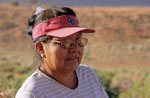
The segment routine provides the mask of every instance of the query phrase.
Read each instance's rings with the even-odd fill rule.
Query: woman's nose
[[[79,51],[79,47],[78,44],[74,41],[73,40],[72,46],[70,48],[70,52],[78,52]]]

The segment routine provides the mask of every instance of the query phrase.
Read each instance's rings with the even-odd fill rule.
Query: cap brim
[[[46,34],[47,35],[53,36],[56,37],[66,37],[78,32],[85,33],[94,33],[95,31],[96,30],[87,28],[79,27],[70,27],[68,28],[63,28],[51,31]]]

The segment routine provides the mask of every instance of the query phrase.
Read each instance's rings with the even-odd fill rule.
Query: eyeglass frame
[[[60,44],[60,46],[66,49],[70,49],[73,45],[74,42],[72,40],[68,39],[61,41],[54,41],[52,42]],[[87,45],[88,41],[88,39],[86,38],[80,38],[76,40],[76,43],[79,47],[83,47]],[[81,46],[77,43],[79,39],[83,39],[86,40],[86,44],[82,46]],[[62,44],[67,41],[70,41],[70,46],[68,48],[64,45]]]

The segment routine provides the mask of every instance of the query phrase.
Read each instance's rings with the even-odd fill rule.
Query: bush
[[[122,92],[119,96],[119,98],[150,98],[150,75],[148,75],[147,79],[146,77],[146,82],[145,83],[141,81],[139,81],[135,82],[133,86],[126,92]]]
[[[14,98],[15,95],[17,91],[22,84],[26,77],[30,75],[32,73],[34,68],[32,66],[28,67],[24,66],[20,66],[20,63],[18,62],[5,62],[7,63],[3,63],[0,68],[0,92],[3,91],[2,93],[4,93],[4,98]],[[1,95],[0,97],[1,98]],[[6,97],[7,96],[9,97]]]
[[[7,21],[3,21],[2,23],[1,21],[0,27],[1,31],[7,30],[10,29],[17,27],[17,25],[11,22]]]
[[[15,1],[13,1],[12,0],[11,5],[15,6],[19,6],[19,2]]]
[[[111,87],[111,83],[112,79],[115,74],[111,72],[106,72],[108,71],[104,72],[98,71],[100,72],[97,72],[98,75],[104,88],[107,93],[109,97],[110,98],[117,98],[119,94],[119,87]]]
[[[140,81],[138,81],[134,83],[133,87],[132,87],[126,92],[121,93],[119,96],[119,98],[145,98],[144,95],[144,87],[143,89],[144,84]]]
[[[31,70],[32,72],[32,67],[28,67],[22,66],[24,67],[20,67],[15,70],[16,73],[21,74],[26,74],[30,72]]]
[[[146,78],[146,82],[144,86],[144,92],[145,90],[144,95],[145,95],[144,98],[150,98],[150,75]]]
[[[131,69],[130,67],[128,68],[124,67],[126,68],[114,69],[116,68],[111,68],[111,70],[106,68],[104,70],[102,67],[100,71],[96,71],[98,76],[99,76],[103,86],[106,92],[108,93],[109,97],[110,98],[150,98],[150,73],[149,75],[150,71],[149,68],[145,67],[138,67]]]

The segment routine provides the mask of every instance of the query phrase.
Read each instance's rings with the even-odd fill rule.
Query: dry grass
[[[150,51],[150,8],[124,7],[90,7],[83,6],[79,7],[73,7],[73,8],[77,13],[80,24],[82,26],[88,27],[96,29],[96,33],[93,35],[84,35],[89,38],[89,42],[88,46],[85,47],[85,53],[83,63],[90,65],[101,66],[112,66],[119,65],[124,66],[129,65],[127,66],[140,65],[138,66],[150,65],[149,55]],[[0,43],[3,47],[5,50],[6,46],[8,48],[14,47],[16,48],[26,46],[20,50],[24,49],[24,51],[28,50],[33,51],[30,49],[31,45],[30,40],[27,38],[26,33],[26,25],[28,17],[32,14],[36,7],[26,6],[16,6],[1,4],[0,9]],[[20,51],[15,51],[15,49],[10,49],[10,55],[14,55],[11,52],[11,51],[15,54],[16,54]],[[32,53],[28,53],[29,56]],[[5,52],[1,52],[4,53],[5,55]],[[22,53],[22,51],[19,52]]]

